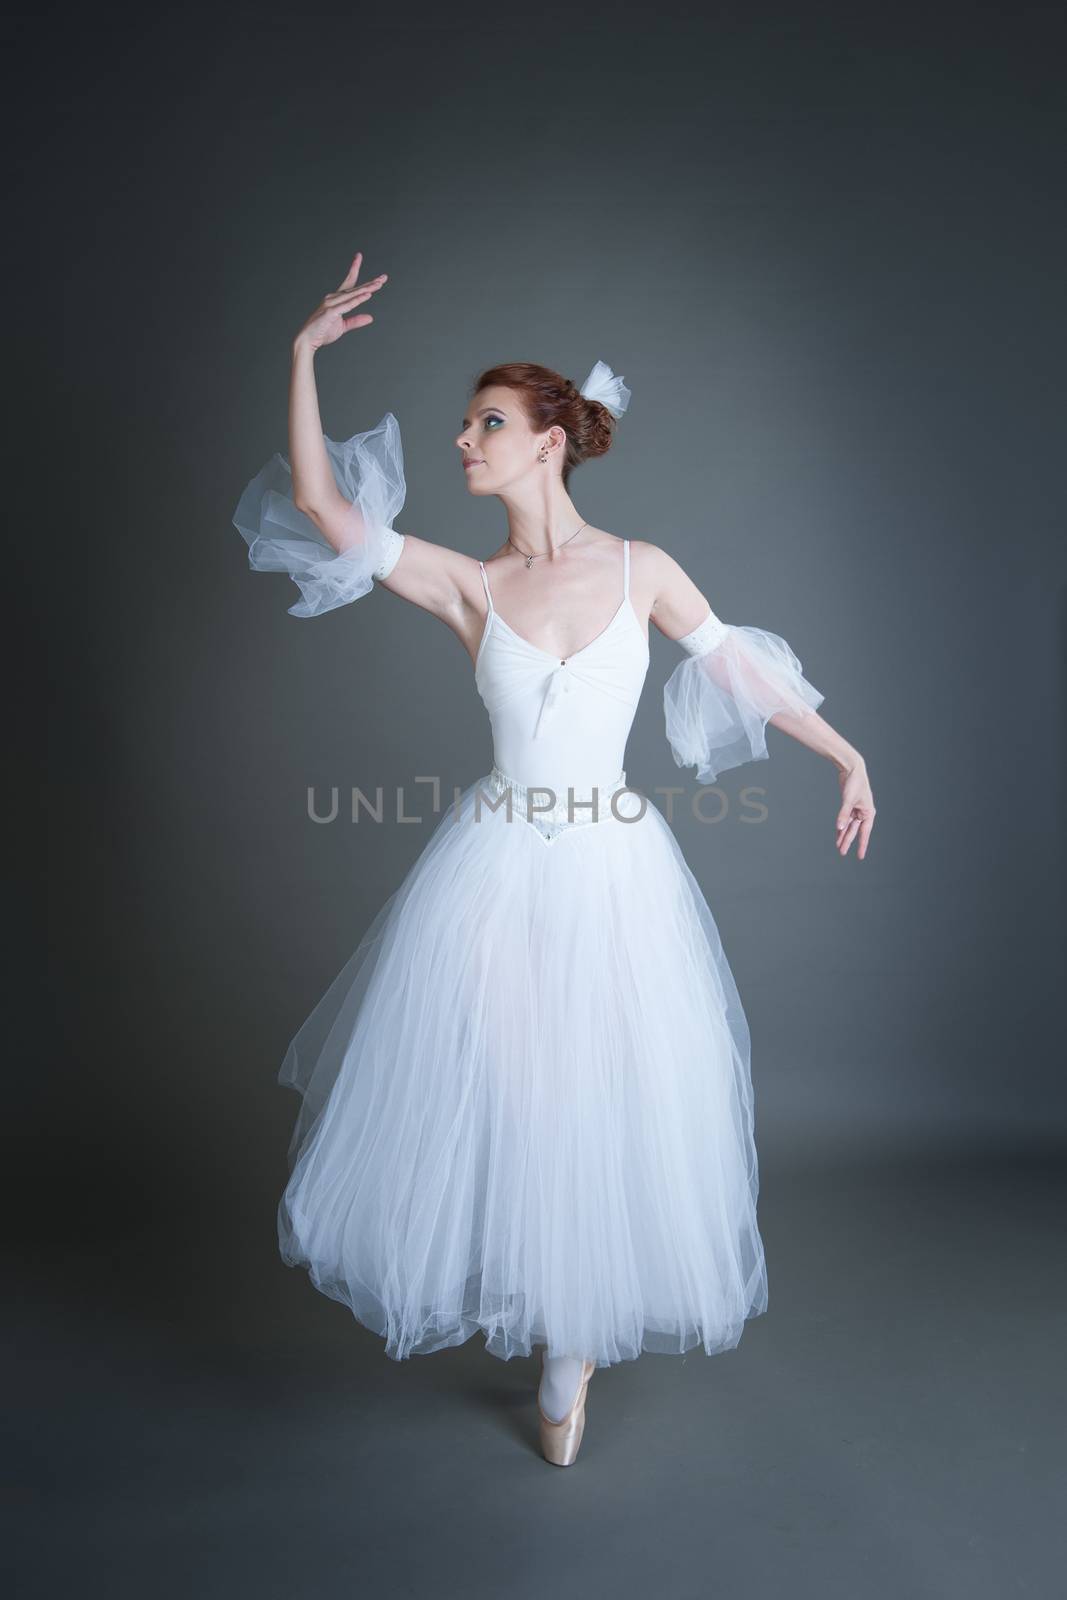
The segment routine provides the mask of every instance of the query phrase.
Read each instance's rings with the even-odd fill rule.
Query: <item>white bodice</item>
[[[623,773],[626,745],[649,666],[649,647],[629,597],[629,540],[623,542],[623,568],[620,604],[608,625],[584,647],[562,660],[521,637],[495,610],[484,564],[479,563],[488,606],[486,621],[475,664],[475,681],[491,721],[495,766],[519,785],[547,787],[565,798],[569,786],[580,792],[611,784]]]

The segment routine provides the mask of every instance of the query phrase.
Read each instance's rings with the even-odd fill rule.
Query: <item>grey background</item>
[[[1053,1478],[1061,1152],[1067,1112],[1061,1037],[1064,585],[1062,467],[1062,39],[1054,10],[721,7],[705,14],[561,8],[144,20],[9,24],[28,108],[13,186],[23,220],[10,307],[25,415],[43,467],[11,474],[45,546],[14,539],[24,595],[47,596],[47,664],[35,682],[49,713],[50,1062],[17,1080],[19,1330],[28,1404],[17,1475],[37,1549],[27,1593],[88,1547],[115,1592],[282,1595],[331,1594],[360,1579],[399,1593],[707,1593],[710,1576],[762,1595],[1041,1593]],[[672,551],[725,619],[782,633],[826,698],[822,714],[866,755],[879,812],[868,860],[836,857],[834,769],[772,728],[769,760],[725,775],[726,819],[674,824],[719,925],[750,1020],[772,1305],[727,1359],[640,1363],[602,1376],[580,1466],[554,1478],[530,1446],[529,1373],[467,1347],[403,1366],[275,1257],[274,1215],[296,1101],[274,1083],[285,1045],[426,841],[432,822],[316,826],[306,815],[307,786],[403,790],[425,816],[423,774],[462,787],[491,764],[488,724],[463,649],[446,628],[383,590],[321,620],[292,619],[289,581],[251,573],[230,516],[244,484],[285,440],[289,338],[360,247],[368,274],[391,273],[371,325],[317,359],[324,429],[341,439],[395,411],[405,444],[409,496],[396,526],[483,556],[503,537],[502,507],[468,499],[453,443],[474,374],[499,360],[542,360],[579,382],[601,357],[634,389],[611,454],[571,480],[584,517]],[[626,765],[638,788],[682,783],[663,736],[661,689],[679,653],[658,635]],[[756,785],[768,819],[746,826],[737,801]]]

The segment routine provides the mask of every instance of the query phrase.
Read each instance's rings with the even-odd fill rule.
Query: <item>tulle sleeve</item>
[[[339,551],[334,548],[311,520],[293,504],[291,469],[287,460],[277,452],[243,491],[232,520],[249,547],[248,561],[253,570],[287,572],[300,589],[302,598],[287,609],[296,617],[312,617],[360,598],[372,588],[374,579],[387,576],[402,553],[404,538],[390,526],[402,506],[406,493],[400,432],[396,417],[388,411],[375,427],[341,442],[323,437],[338,488],[352,504],[351,526]]]
[[[815,711],[826,697],[802,676],[801,663],[783,638],[759,627],[724,624],[712,610],[696,629],[676,641],[687,653],[663,687],[667,740],[678,766],[695,766],[698,782],[712,783],[722,771],[751,760],[768,758],[764,729],[770,717],[781,710],[800,716]]]

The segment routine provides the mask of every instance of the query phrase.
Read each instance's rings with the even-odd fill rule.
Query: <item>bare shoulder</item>
[[[650,583],[656,588],[670,579],[672,575],[682,573],[682,569],[670,554],[660,546],[649,541],[631,539],[630,542],[632,570],[635,576],[640,575],[641,579]]]
[[[646,607],[648,617],[668,638],[676,639],[697,625],[706,615],[711,606],[698,586],[674,556],[664,548],[649,541],[635,540],[631,542],[632,582]]]

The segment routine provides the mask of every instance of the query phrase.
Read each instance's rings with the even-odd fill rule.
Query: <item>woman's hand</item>
[[[347,332],[366,326],[374,320],[372,315],[364,313],[346,319],[346,315],[363,303],[385,283],[389,274],[382,273],[375,279],[357,285],[357,280],[362,261],[362,252],[357,252],[343,281],[337,290],[326,294],[322,302],[308,318],[295,337],[294,344],[307,344],[313,350],[337,341]]]
[[[859,834],[858,859],[864,859],[874,821],[876,810],[865,764],[861,756],[857,763],[838,772],[842,793],[842,804],[837,817],[836,846],[842,856],[846,855],[854,838]]]

